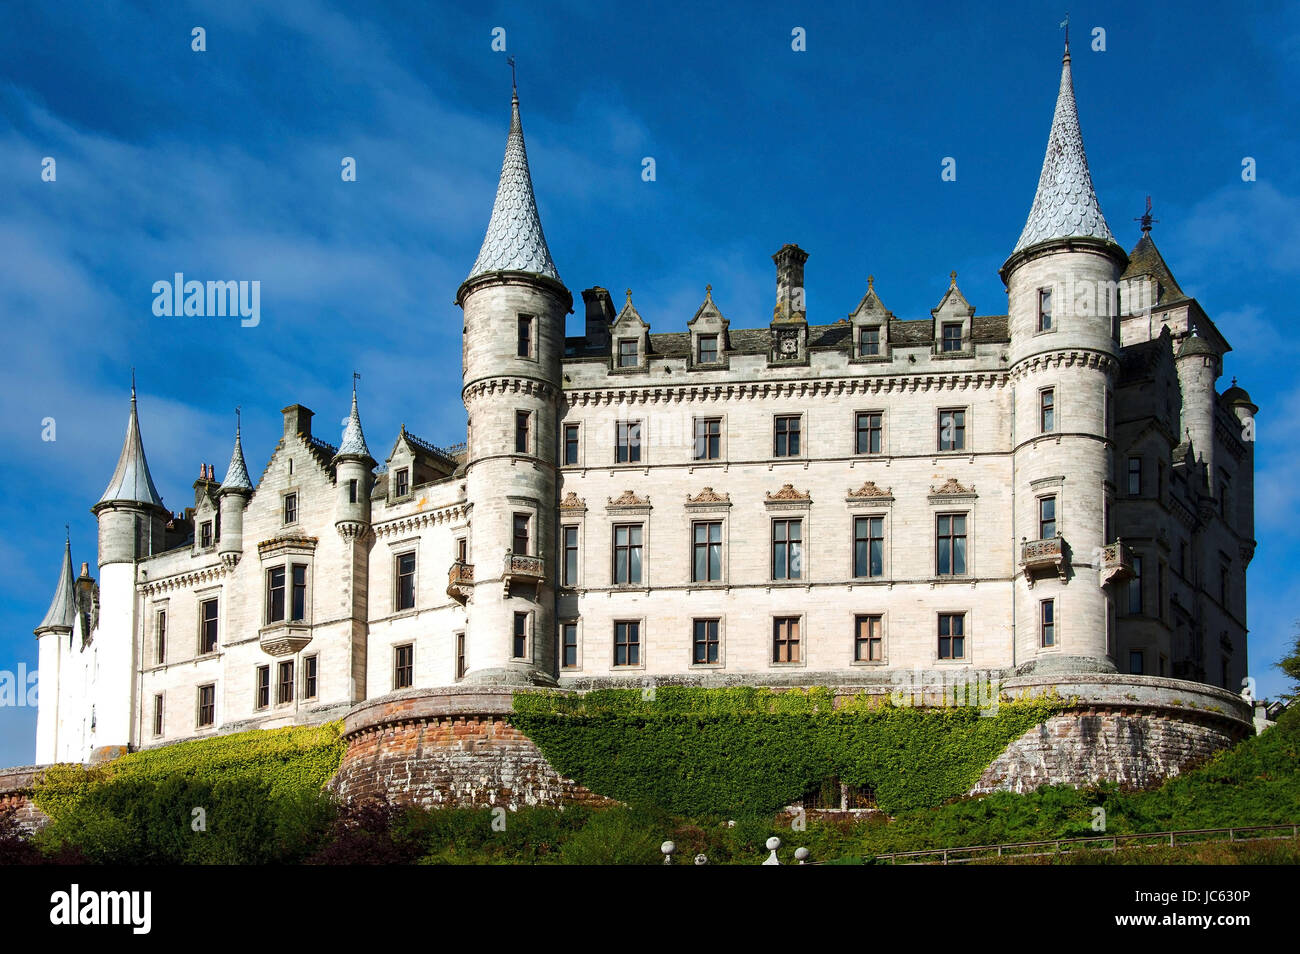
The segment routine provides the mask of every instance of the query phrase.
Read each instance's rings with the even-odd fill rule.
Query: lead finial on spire
[[[516,68],[515,58],[512,56],[508,56],[507,60],[512,72],[512,90],[514,98],[517,100],[517,91]]]
[[[1061,22],[1060,27],[1065,29],[1065,36],[1064,53],[1063,60],[1069,62],[1069,15],[1067,10],[1064,20]]]

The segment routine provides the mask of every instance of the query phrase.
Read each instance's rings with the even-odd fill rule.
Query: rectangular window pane
[[[263,665],[256,668],[256,709],[266,709],[270,703],[270,665]]]
[[[394,657],[394,689],[410,688],[413,683],[413,645],[407,645],[396,647]]]
[[[856,616],[855,621],[855,636],[854,659],[860,662],[876,662],[883,661],[883,648],[882,617],[874,615],[869,616]]]
[[[273,622],[284,621],[285,599],[285,567],[274,567],[267,571],[268,578],[267,601],[267,622]]]
[[[315,699],[318,693],[317,686],[318,664],[318,657],[313,655],[304,659],[304,676],[303,698],[308,699]]]
[[[513,656],[517,658],[527,658],[528,613],[514,613]]]
[[[1049,432],[1054,430],[1054,392],[1051,388],[1040,392],[1040,428],[1042,432]]]
[[[566,668],[576,668],[578,664],[577,648],[577,624],[571,622],[562,624],[561,631],[561,667]]]
[[[794,617],[774,619],[773,633],[774,631],[773,661],[780,663],[791,663],[800,661],[799,628],[799,617]]]
[[[307,566],[302,564],[293,564],[292,573],[293,588],[291,610],[291,619],[295,621],[306,620],[306,582]]]
[[[635,340],[620,340],[618,347],[618,367],[635,367],[638,363],[638,342]]]
[[[1052,326],[1052,293],[1051,289],[1040,289],[1039,294],[1039,330],[1050,330]]]
[[[517,356],[522,357],[530,357],[532,353],[532,317],[522,316],[518,320],[518,331]]]
[[[528,454],[530,449],[529,442],[530,416],[529,412],[519,411],[516,415],[516,429],[515,452],[519,454]]]
[[[578,425],[566,425],[564,430],[565,436],[564,461],[566,465],[576,465],[578,462]]]
[[[698,360],[700,364],[715,363],[718,359],[718,339],[716,335],[701,335],[699,338],[699,349]]]
[[[206,653],[214,652],[217,647],[218,613],[218,602],[214,599],[204,601],[201,605],[201,638],[200,653]]]
[[[640,664],[639,622],[616,622],[615,627],[614,666],[631,666]]]
[[[413,552],[399,555],[396,559],[397,572],[396,609],[400,611],[415,608],[415,581],[416,557]]]
[[[512,528],[512,553],[519,555],[529,555],[530,521],[530,515],[517,513],[513,515]]]
[[[565,526],[563,530],[563,576],[562,583],[566,586],[573,586],[577,585],[578,563],[578,528],[574,526]]]

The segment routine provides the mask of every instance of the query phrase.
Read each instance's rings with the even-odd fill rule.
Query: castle
[[[573,300],[549,252],[535,204],[516,94],[496,199],[480,253],[455,298],[463,313],[463,400],[469,418],[465,444],[440,448],[401,429],[380,467],[363,432],[355,387],[345,431],[335,447],[313,430],[313,412],[296,404],[283,409],[283,435],[257,481],[247,471],[238,427],[223,480],[205,464],[183,515],[170,512],[149,475],[133,389],[125,442],[108,487],[98,502],[98,580],[65,549],[54,600],[39,627],[38,762],[83,761],[204,734],[323,721],[390,694],[442,687],[594,687],[651,683],[882,686],[916,670],[1067,681],[1091,675],[1166,686],[1171,678],[1237,690],[1247,672],[1245,573],[1254,549],[1252,419],[1257,410],[1241,387],[1216,390],[1227,341],[1197,301],[1183,293],[1151,238],[1149,216],[1131,253],[1116,243],[1094,194],[1077,117],[1067,45],[1042,173],[1026,224],[1000,271],[1009,296],[1002,314],[977,315],[953,276],[928,318],[897,319],[871,281],[847,317],[809,320],[803,295],[806,252],[790,244],[775,253],[776,298],[770,323],[734,328],[709,288],[684,331],[652,333],[629,289],[621,304],[602,286],[584,290],[585,335],[565,337]]]

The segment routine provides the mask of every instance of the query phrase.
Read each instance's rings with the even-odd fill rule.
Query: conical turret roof
[[[535,273],[559,281],[559,277],[546,243],[536,205],[522,130],[517,92],[512,97],[511,122],[498,187],[489,225],[480,251],[467,280],[483,274],[506,270]]]
[[[336,457],[337,458],[348,456],[365,458],[373,460],[366,443],[359,418],[356,390],[354,381],[351,410]]]
[[[75,588],[70,550],[70,541],[65,540],[65,548],[59,579],[53,599],[44,618],[35,631],[38,634],[51,629],[71,630],[74,624],[76,612],[75,605]]]
[[[143,448],[138,419],[135,386],[133,380],[131,392],[131,404],[126,435],[116,468],[108,486],[97,504],[106,504],[112,502],[131,502],[149,505],[165,510],[161,498],[152,480]]]
[[[1087,237],[1114,242],[1114,238],[1106,223],[1098,202],[1090,175],[1080,128],[1073,88],[1068,44],[1064,55],[1058,97],[1036,195],[1026,223],[1012,254],[1043,242],[1064,238]]]
[[[219,488],[219,492],[249,491],[253,490],[242,449],[240,426],[237,420],[237,426],[234,446],[231,459],[223,482]]]

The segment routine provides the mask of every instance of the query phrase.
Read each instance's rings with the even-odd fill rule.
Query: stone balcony
[[[449,569],[447,589],[447,594],[458,602],[465,603],[471,594],[474,577],[474,564],[457,561],[453,563]]]
[[[1120,581],[1130,578],[1133,574],[1130,551],[1118,538],[1115,542],[1102,548],[1099,571],[1103,585],[1116,581]]]
[[[503,583],[505,595],[509,596],[511,584],[518,583],[534,586],[538,597],[545,578],[544,569],[544,560],[540,557],[513,553],[511,549],[506,549],[503,573]]]
[[[273,657],[288,656],[298,653],[312,640],[311,628],[305,622],[292,622],[290,623],[276,623],[262,628],[259,633],[259,642],[262,650]]]
[[[1064,540],[1059,534],[1055,537],[1030,541],[1022,538],[1020,561],[1020,566],[1030,587],[1034,585],[1036,574],[1042,571],[1055,571],[1062,583],[1066,582],[1067,575]]]

